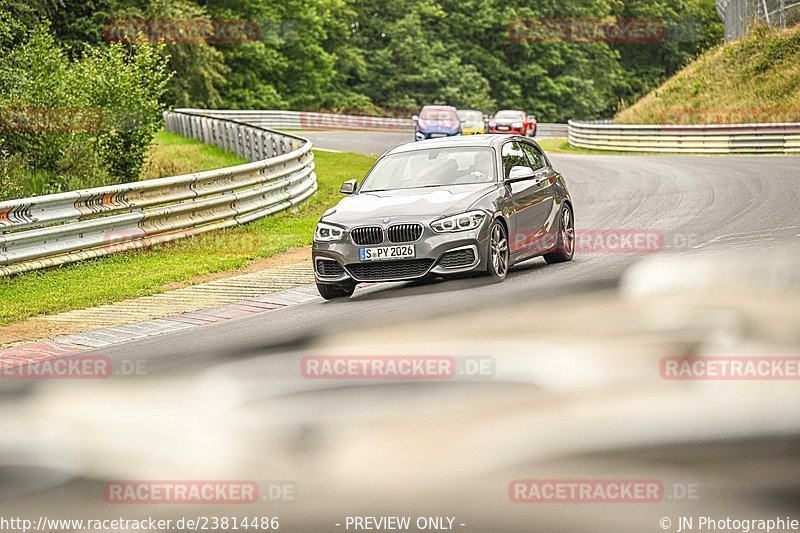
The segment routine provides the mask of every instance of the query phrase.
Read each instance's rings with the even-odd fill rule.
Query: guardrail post
[[[251,128],[247,127],[243,127],[246,137],[246,155],[245,157],[251,160],[255,160],[253,148],[253,143],[251,133]]]

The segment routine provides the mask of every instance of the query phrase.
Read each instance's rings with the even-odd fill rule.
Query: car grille
[[[336,261],[330,260],[316,259],[316,269],[318,274],[323,277],[341,277],[344,273],[344,268]]]
[[[382,227],[374,226],[372,227],[366,227],[356,228],[351,231],[351,236],[355,244],[360,245],[371,245],[383,243],[383,232]]]
[[[475,256],[473,248],[466,248],[464,249],[448,252],[443,255],[440,261],[439,265],[444,268],[451,269],[463,267],[471,265],[475,262]]]
[[[353,277],[362,280],[380,280],[403,279],[417,277],[424,275],[429,269],[434,261],[430,259],[415,259],[417,260],[395,261],[386,261],[370,263],[356,263],[347,265],[346,267]]]
[[[397,224],[389,227],[387,231],[388,235],[388,240],[393,243],[398,243],[413,242],[420,238],[423,230],[422,226],[419,224]]]

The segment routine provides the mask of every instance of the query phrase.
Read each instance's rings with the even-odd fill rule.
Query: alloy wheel
[[[500,223],[495,223],[492,228],[490,239],[490,248],[492,265],[497,278],[504,279],[507,273],[509,256],[508,251],[508,243],[504,229]]]
[[[572,256],[574,252],[575,237],[572,217],[570,209],[566,208],[562,210],[561,228],[562,234],[561,236],[564,253],[569,256]]]

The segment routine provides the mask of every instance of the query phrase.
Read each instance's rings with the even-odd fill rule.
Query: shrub
[[[101,47],[88,47],[80,58],[71,61],[45,26],[40,25],[18,39],[0,54],[0,141],[5,152],[2,156],[2,187],[0,197],[6,199],[23,194],[44,194],[78,188],[138,179],[145,162],[145,152],[162,123],[162,97],[170,75],[161,46],[146,42],[132,45],[114,44]]]
[[[143,42],[129,46],[118,43],[112,44],[104,48],[93,48],[76,64],[79,68],[75,87],[86,95],[88,105],[92,108],[101,110],[102,115],[96,135],[96,140],[102,159],[107,163],[110,174],[118,181],[136,181],[144,167],[146,151],[155,134],[161,127],[163,107],[160,100],[165,91],[170,75],[167,71],[167,62],[160,53],[159,47]]]

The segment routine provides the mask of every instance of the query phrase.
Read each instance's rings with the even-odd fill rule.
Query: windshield
[[[509,110],[498,111],[494,118],[501,119],[524,119],[524,114],[519,111]]]
[[[380,160],[366,178],[360,190],[362,192],[467,184],[486,183],[494,181],[495,177],[492,149],[484,147],[472,147],[468,148],[450,148],[419,150],[386,156]]]
[[[477,123],[483,121],[483,114],[479,111],[457,111],[458,117],[461,122],[472,123]]]
[[[423,108],[420,113],[420,118],[425,120],[432,121],[436,120],[440,121],[453,120],[457,120],[458,118],[456,114],[452,109],[442,108]]]

